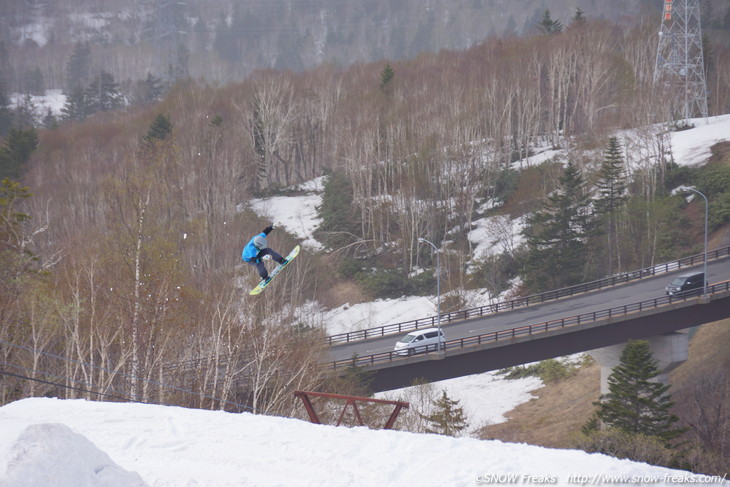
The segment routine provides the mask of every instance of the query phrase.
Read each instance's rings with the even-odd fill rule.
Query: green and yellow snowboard
[[[281,270],[285,267],[299,254],[300,250],[300,246],[298,244],[285,258],[287,263],[277,265],[269,274],[268,278],[260,282],[254,289],[250,291],[249,295],[257,295],[261,293],[276,276]]]

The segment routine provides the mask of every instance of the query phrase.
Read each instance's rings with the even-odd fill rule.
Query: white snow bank
[[[23,427],[18,422],[8,425],[3,424],[3,435],[7,441],[3,446],[0,466],[4,466],[4,476],[0,476],[0,487],[143,487],[147,485],[138,474],[124,470],[112,461],[107,454],[97,448],[91,441],[62,424],[31,424]]]
[[[730,140],[730,115],[724,115],[707,118],[690,119],[695,128],[671,133],[671,142],[674,161],[680,165],[694,166],[706,163],[711,154],[711,147],[718,142]]]
[[[542,381],[538,378],[532,377],[513,380],[507,380],[503,378],[496,372],[488,372],[431,383],[437,399],[440,395],[440,390],[445,390],[450,399],[459,401],[459,406],[462,407],[469,424],[468,433],[487,425],[501,423],[507,421],[505,414],[521,404],[527,402],[535,397],[531,392],[542,386]],[[397,400],[401,397],[408,397],[410,391],[419,385],[406,388],[378,393],[374,396],[385,399]]]
[[[372,302],[362,303],[354,305],[346,304],[334,309],[322,312],[322,320],[326,325],[326,331],[328,335],[350,332],[402,322],[425,318],[436,314],[437,309],[435,299],[417,296],[389,299],[378,299]]]
[[[504,253],[514,254],[515,249],[523,243],[524,239],[522,232],[525,226],[526,220],[525,216],[512,219],[507,215],[499,215],[485,218],[474,221],[475,228],[469,232],[468,238],[475,246],[473,253],[474,258],[482,258],[488,256],[495,256]]]
[[[516,475],[520,485],[547,483],[560,486],[573,485],[581,477],[602,479],[617,475],[638,479],[657,478],[651,485],[673,485],[672,476],[696,480],[700,477],[684,472],[583,452],[463,438],[316,425],[292,419],[158,406],[34,398],[15,402],[0,408],[0,452],[6,451],[9,444],[18,441],[17,432],[32,424],[61,423],[89,439],[122,468],[138,472],[149,487],[181,487],[300,486],[372,486],[376,485],[467,486],[485,484],[489,476]],[[51,486],[80,485],[68,470],[60,469]],[[0,481],[8,485],[8,456],[0,456]],[[99,461],[76,455],[78,463],[87,462],[89,470]],[[50,457],[48,465],[57,463]]]
[[[254,199],[250,201],[250,208],[259,215],[267,218],[275,225],[282,226],[290,233],[301,239],[302,246],[320,251],[324,246],[313,238],[313,233],[321,223],[317,208],[322,202],[323,178],[318,178],[298,186],[298,189],[309,192],[305,195],[291,196],[280,196],[263,199]]]

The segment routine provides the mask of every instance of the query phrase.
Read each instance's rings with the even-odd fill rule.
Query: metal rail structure
[[[665,273],[671,272],[703,263],[705,259],[705,254],[701,253],[677,260],[581,284],[506,301],[468,309],[441,314],[441,324],[445,323],[488,315],[520,308],[602,289]],[[437,318],[434,316],[366,329],[327,336],[325,340],[329,346],[369,339],[394,334],[400,334],[424,328],[437,327]],[[730,256],[730,245],[709,252],[706,260],[714,260]]]
[[[692,304],[698,303],[702,289],[679,296],[670,295],[625,305],[539,323],[530,324],[514,328],[446,341],[442,350],[447,352],[475,347],[483,345],[504,343],[521,338],[540,338],[540,335],[553,331],[596,324],[602,321],[607,322],[615,322],[634,314],[647,311],[658,310],[679,303],[685,303],[693,300]],[[392,362],[409,360],[392,350],[371,355],[357,356],[353,358],[330,362],[325,366],[333,371],[354,366],[363,367]],[[724,300],[730,298],[730,280],[707,286],[707,297],[720,296]],[[423,354],[437,350],[436,345],[413,348],[413,354]],[[730,315],[730,307],[727,307],[726,314]]]
[[[364,403],[387,405],[393,405],[394,409],[382,429],[392,429],[397,418],[401,410],[409,408],[409,402],[387,400],[336,394],[296,390],[293,395],[301,399],[312,423],[317,424],[321,424],[321,420],[317,414],[311,401],[310,396],[323,398],[344,400],[345,404],[336,424],[337,427],[341,424],[348,407],[352,406],[356,420],[360,426],[366,426],[357,407],[357,402]]]

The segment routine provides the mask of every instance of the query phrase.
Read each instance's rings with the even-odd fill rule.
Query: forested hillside
[[[74,79],[80,77],[86,84],[102,72],[110,73],[131,99],[137,84],[150,74],[166,81],[188,76],[216,83],[239,81],[254,70],[272,68],[298,71],[325,63],[342,66],[385,59],[411,59],[424,52],[469,48],[492,36],[534,35],[547,9],[557,22],[567,26],[579,9],[586,18],[633,24],[643,16],[656,31],[660,20],[662,0],[582,0],[567,2],[559,0],[371,0],[352,2],[337,0],[175,0],[66,0],[62,2],[43,0],[0,0],[0,71],[7,90],[21,92],[54,89],[72,90]],[[730,26],[730,12],[725,0],[702,0],[703,30],[712,35]],[[86,62],[80,70],[69,65],[80,48]]]
[[[0,160],[4,178],[0,195],[0,352],[5,372],[0,379],[0,404],[28,396],[117,398],[193,406],[287,414],[294,408],[292,390],[318,388],[324,381],[319,368],[321,330],[302,325],[300,305],[322,299],[346,282],[371,297],[408,293],[433,293],[433,276],[434,256],[417,238],[442,243],[443,291],[456,291],[443,306],[459,307],[458,290],[473,287],[504,288],[511,277],[522,277],[522,293],[635,268],[700,249],[700,206],[669,193],[677,184],[695,184],[710,196],[712,231],[730,220],[728,142],[715,145],[712,161],[702,168],[682,168],[671,157],[667,133],[679,125],[669,117],[666,99],[652,86],[655,22],[622,23],[587,19],[569,23],[562,31],[488,40],[466,50],[423,54],[412,60],[364,63],[345,68],[328,65],[299,73],[278,70],[260,71],[241,82],[220,87],[190,80],[177,83],[159,102],[133,108],[101,110],[82,121],[66,121],[51,130],[15,122],[3,142]],[[252,197],[292,191],[291,186],[328,174],[318,237],[328,247],[323,253],[304,252],[264,294],[252,300],[245,292],[257,278],[239,259],[243,243],[271,223],[257,218],[247,205]],[[527,245],[489,260],[475,261],[467,234],[475,218],[486,215],[528,216]],[[730,49],[714,44],[708,73],[711,114],[730,113]],[[560,281],[540,279],[550,262],[569,262]],[[278,230],[269,237],[272,248],[291,249],[294,239]],[[536,147],[555,149],[558,156],[539,164],[530,160]],[[348,391],[352,384],[329,383],[327,389]]]

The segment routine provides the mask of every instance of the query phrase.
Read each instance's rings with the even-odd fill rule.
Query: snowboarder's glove
[[[272,226],[268,226],[263,230],[263,234],[264,233],[267,235],[272,231],[274,227]]]

